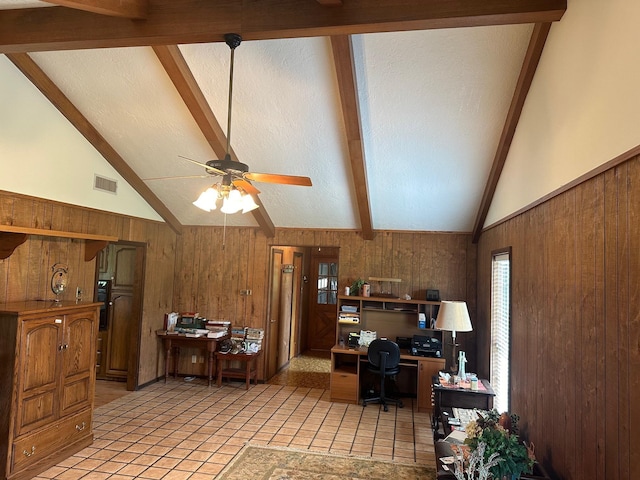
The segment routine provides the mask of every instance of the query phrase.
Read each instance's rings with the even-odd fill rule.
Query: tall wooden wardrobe
[[[0,303],[0,417],[0,478],[14,480],[29,479],[92,443],[92,415],[95,386],[95,362],[99,307],[99,303],[86,303],[39,301]]]

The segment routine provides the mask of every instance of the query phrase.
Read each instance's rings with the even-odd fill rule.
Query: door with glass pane
[[[322,248],[312,256],[311,265],[311,282],[310,303],[308,327],[308,348],[316,350],[330,350],[335,342],[335,336],[337,308],[338,282],[338,248]]]

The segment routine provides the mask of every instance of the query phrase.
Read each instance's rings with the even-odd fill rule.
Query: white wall
[[[162,220],[160,216],[139,196],[89,143],[4,55],[0,55],[0,133],[0,189],[7,191],[153,220]],[[118,181],[117,196],[93,189],[94,173]]]
[[[485,224],[490,225],[636,146],[640,143],[640,0],[569,0],[567,11],[560,22],[553,25],[523,110],[519,124]]]

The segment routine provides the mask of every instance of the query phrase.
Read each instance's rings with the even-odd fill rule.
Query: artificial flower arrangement
[[[494,479],[511,478],[520,478],[521,474],[531,472],[535,461],[533,446],[529,447],[518,439],[518,426],[519,416],[515,414],[499,413],[494,409],[468,423],[465,429],[467,436],[465,444],[469,446],[472,454],[481,447],[485,465],[491,463],[489,470]]]

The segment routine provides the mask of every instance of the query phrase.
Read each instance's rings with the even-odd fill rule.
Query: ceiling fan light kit
[[[222,176],[222,182],[213,185],[202,192],[193,205],[205,211],[210,212],[216,209],[218,200],[222,198],[222,206],[219,210],[227,215],[239,212],[246,213],[256,209],[259,207],[251,195],[260,193],[258,189],[251,184],[249,180],[271,183],[305,186],[311,186],[311,180],[307,177],[274,174],[250,173],[247,165],[231,159],[230,146],[233,81],[234,55],[235,48],[239,46],[242,40],[241,36],[233,33],[225,34],[225,41],[231,51],[227,121],[227,138],[226,153],[223,160],[212,160],[202,163],[190,159],[186,159],[204,167],[207,174]]]

